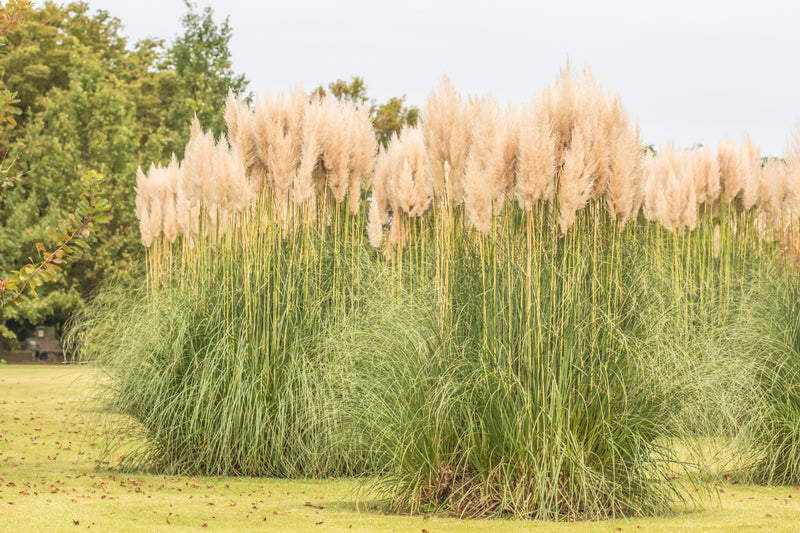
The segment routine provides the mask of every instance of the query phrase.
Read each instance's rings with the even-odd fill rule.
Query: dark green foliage
[[[176,100],[168,114],[174,124],[188,124],[195,114],[206,129],[211,130],[217,137],[223,132],[224,122],[222,111],[227,93],[232,90],[237,95],[244,92],[248,83],[243,75],[237,75],[233,72],[228,44],[232,36],[232,31],[227,18],[218,26],[214,20],[212,7],[205,7],[201,13],[196,12],[193,4],[186,0],[185,4],[188,11],[182,20],[184,32],[175,42],[167,54],[168,60],[177,77],[177,88],[182,97]],[[188,139],[188,128],[183,128],[182,145]]]
[[[328,91],[321,85],[312,91],[311,98],[318,98],[325,97],[329,92],[338,100],[349,100],[361,105],[370,105],[370,116],[377,139],[381,145],[387,146],[393,135],[398,135],[404,126],[415,126],[419,120],[419,109],[414,106],[408,107],[404,106],[405,97],[393,97],[383,104],[379,104],[374,100],[370,100],[367,95],[367,87],[363,79],[359,77],[353,77],[349,83],[341,79],[335,81],[328,84]]]
[[[98,195],[103,179],[101,175],[91,172],[81,180],[81,193],[73,213],[51,230],[51,249],[46,248],[41,242],[36,244],[38,255],[36,262],[28,263],[16,271],[11,272],[10,276],[0,280],[0,318],[4,319],[14,315],[10,312],[30,297],[35,301],[38,297],[36,289],[48,283],[54,282],[63,265],[79,250],[89,250],[89,239],[97,225],[107,223],[110,219],[107,214],[110,208],[108,201]],[[7,337],[13,336],[4,323],[0,325],[0,335]]]
[[[404,98],[393,97],[385,103],[377,106],[373,106],[372,113],[373,128],[375,129],[378,140],[383,146],[387,146],[393,135],[399,134],[403,127],[407,125],[412,126],[416,125],[419,119],[419,109],[413,106],[409,108],[403,105]]]
[[[92,171],[108,176],[99,193],[110,202],[110,223],[99,229],[97,247],[89,254],[80,253],[40,294],[40,299],[21,303],[7,324],[20,335],[30,325],[44,321],[64,323],[106,279],[136,280],[142,273],[143,252],[139,244],[133,207],[136,166],[168,161],[172,153],[181,154],[189,132],[189,121],[195,109],[208,123],[203,125],[220,130],[223,102],[229,88],[242,92],[247,82],[231,70],[229,49],[230,29],[227,23],[215,24],[210,8],[199,14],[191,6],[183,21],[184,33],[171,46],[161,41],[145,40],[130,47],[121,33],[121,22],[103,10],[93,14],[86,3],[76,2],[63,6],[48,2],[29,13],[26,23],[9,37],[0,59],[4,88],[19,99],[17,127],[0,132],[0,149],[10,176],[19,176],[14,187],[0,195],[0,279],[36,255],[36,242],[46,242],[49,229],[69,215],[78,201],[81,177]]]

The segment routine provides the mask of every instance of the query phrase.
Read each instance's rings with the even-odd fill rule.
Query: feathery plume
[[[723,190],[724,200],[727,204],[731,204],[741,193],[744,187],[744,179],[743,170],[740,164],[740,157],[735,143],[726,137],[720,140],[717,156],[720,172],[720,183]]]
[[[403,214],[413,217],[422,216],[431,203],[431,197],[427,179],[427,164],[424,140],[421,129],[417,126],[404,126],[399,135],[393,138],[385,154],[389,161],[389,172],[386,190],[389,194],[388,198],[392,211],[396,215]]]
[[[140,235],[142,244],[146,247],[150,247],[153,241],[153,233],[150,227],[150,216],[149,212],[150,194],[148,179],[140,167],[137,168],[136,184],[135,213],[139,222]]]
[[[256,150],[259,161],[266,170],[268,181],[278,205],[284,206],[295,178],[301,158],[303,123],[307,104],[300,88],[294,90],[287,96],[281,94],[276,97],[268,94],[257,99],[255,112]]]
[[[158,239],[162,232],[163,218],[162,193],[164,182],[165,182],[163,169],[152,163],[147,174],[150,193],[149,203],[150,229],[153,239]]]
[[[589,151],[588,131],[576,126],[571,139],[569,147],[564,154],[564,163],[560,178],[559,191],[559,225],[562,233],[566,233],[575,221],[577,210],[582,208],[590,199],[593,183],[593,176],[596,166],[596,162],[592,160],[592,155]]]
[[[516,171],[515,195],[520,206],[527,211],[531,210],[537,201],[552,200],[554,190],[556,166],[556,140],[550,120],[535,103],[530,103],[523,107],[520,122],[518,141],[518,157]]]
[[[262,169],[256,152],[255,121],[254,112],[244,100],[235,96],[232,91],[229,91],[226,101],[224,116],[227,128],[229,142],[233,150],[237,150],[244,163],[247,174],[255,180],[261,180]]]
[[[374,168],[377,150],[377,140],[372,125],[369,113],[369,109],[365,106],[358,106],[349,110],[352,119],[348,121],[349,129],[348,136],[350,153],[349,168],[350,175],[349,180],[349,205],[351,213],[354,214],[358,211],[362,187],[368,186],[369,175]]]
[[[163,216],[163,233],[167,240],[171,243],[175,242],[178,232],[176,204],[177,188],[180,177],[180,167],[174,154],[165,171],[165,180],[163,190],[161,197]]]
[[[693,229],[697,222],[697,205],[696,183],[692,170],[691,152],[677,149],[670,143],[659,148],[658,156],[649,156],[645,158],[645,214],[649,220],[656,220],[671,231],[681,231],[685,228]]]
[[[518,123],[515,110],[511,109],[504,115],[497,103],[491,96],[471,100],[470,105],[474,118],[473,140],[467,162],[464,180],[464,200],[467,216],[473,226],[483,233],[488,231],[492,214],[501,210],[508,195],[513,191],[514,181],[514,166],[518,142]]]
[[[786,208],[792,217],[796,217],[800,211],[800,119],[797,124],[787,143],[785,151],[786,171]]]
[[[638,126],[632,127],[628,126],[621,131],[612,145],[612,151],[610,155],[610,169],[605,192],[606,203],[609,213],[623,224],[633,217],[638,209],[637,201],[643,184],[643,155],[641,139],[639,133]]]
[[[293,200],[298,205],[313,200],[315,195],[315,186],[314,179],[315,173],[323,166],[321,161],[323,141],[323,120],[322,103],[318,98],[309,103],[305,110],[301,134],[300,162],[297,173],[296,181],[293,190]]]
[[[382,226],[390,220],[389,213],[391,213],[391,223],[389,241],[391,245],[403,246],[405,240],[403,228],[407,223],[408,218],[422,216],[431,204],[433,192],[428,180],[428,169],[424,138],[420,126],[404,126],[399,135],[394,135],[385,149],[381,148],[375,167],[374,177],[372,183],[372,197],[370,202],[368,231],[371,244],[376,247],[380,245],[382,238]]]
[[[370,203],[368,219],[368,237],[371,245],[376,248],[380,247],[383,236],[383,226],[381,220],[380,210],[377,203],[374,199]]]
[[[754,206],[758,201],[761,175],[761,161],[759,151],[759,147],[753,143],[749,135],[746,135],[740,151],[741,165],[743,180],[743,187],[742,198],[744,210],[748,210]]]
[[[468,105],[457,92],[447,77],[443,76],[437,89],[430,93],[426,99],[423,114],[423,131],[430,168],[432,187],[437,198],[442,198],[453,206],[462,203],[464,198],[464,178],[471,139],[473,119]]]
[[[706,148],[696,149],[692,151],[691,171],[695,181],[695,187],[697,203],[702,204],[713,205],[719,198],[721,193],[719,160],[707,146]]]
[[[789,204],[788,169],[786,163],[778,159],[770,158],[761,169],[762,175],[760,182],[760,187],[758,205],[760,210],[762,211],[775,221],[779,221],[785,215],[789,215],[791,211]]]

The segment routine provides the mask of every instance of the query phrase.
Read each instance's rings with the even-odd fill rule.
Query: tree
[[[37,243],[53,242],[50,230],[72,214],[83,193],[81,182],[92,170],[107,177],[97,184],[97,193],[109,203],[108,223],[95,228],[98,243],[89,255],[77,246],[69,264],[54,273],[46,286],[37,287],[38,298],[20,297],[6,315],[9,327],[19,334],[35,323],[61,324],[110,278],[132,283],[141,276],[143,255],[133,208],[136,166],[167,162],[173,153],[181,155],[188,135],[191,116],[197,110],[206,127],[222,128],[222,109],[229,82],[238,91],[248,83],[230,70],[229,29],[227,22],[216,26],[210,8],[198,15],[191,6],[184,20],[184,33],[171,45],[162,40],[143,40],[130,47],[121,33],[121,22],[103,10],[93,14],[83,1],[61,6],[49,2],[30,12],[25,25],[9,38],[8,54],[0,55],[0,69],[6,69],[1,81],[10,92],[20,94],[18,126],[0,131],[0,153],[7,154],[5,168],[25,178],[0,196],[0,280],[11,277],[12,272],[43,257]]]
[[[378,105],[375,100],[370,100],[367,95],[367,87],[363,79],[356,76],[349,83],[341,79],[329,83],[327,91],[321,84],[311,92],[310,98],[324,98],[330,92],[338,101],[349,100],[360,105],[370,104],[370,116],[377,139],[385,147],[393,135],[398,134],[405,125],[413,126],[417,124],[419,117],[419,110],[416,106],[404,107],[405,97],[392,97],[386,103]]]
[[[75,252],[76,247],[89,249],[88,240],[94,225],[107,222],[110,218],[105,214],[109,209],[109,203],[98,195],[98,188],[103,179],[98,173],[90,172],[81,182],[81,194],[75,213],[59,223],[57,229],[51,229],[53,237],[50,251],[41,243],[37,243],[38,261],[24,265],[20,270],[12,272],[10,276],[0,279],[0,317],[6,319],[8,309],[22,300],[27,292],[34,298],[38,298],[36,288],[55,280],[56,273],[61,271],[61,267]],[[0,334],[8,336],[9,332],[3,322],[0,326]]]
[[[25,15],[29,12],[31,5],[29,0],[9,0],[0,10],[0,49],[4,49],[8,43],[8,35],[16,31],[25,21]],[[0,130],[16,127],[17,123],[15,115],[20,115],[23,111],[17,106],[20,102],[17,92],[11,92],[4,84],[0,89]],[[10,167],[0,165],[0,199],[5,191],[13,187],[14,183]],[[6,153],[2,152],[2,160],[5,160]],[[0,65],[0,75],[5,73]]]
[[[178,79],[177,87],[183,98],[177,100],[171,114],[173,121],[188,124],[195,114],[203,126],[218,135],[223,131],[225,123],[221,111],[229,90],[238,95],[245,91],[248,83],[243,75],[236,75],[231,69],[231,56],[228,46],[233,32],[226,17],[218,26],[214,21],[212,8],[207,7],[200,13],[196,12],[193,4],[185,0],[188,12],[182,19],[184,34],[176,40],[169,52],[169,63],[174,69]],[[183,140],[188,139],[188,128]]]
[[[378,140],[383,146],[387,146],[392,136],[399,133],[405,125],[413,126],[417,124],[419,117],[419,110],[416,106],[406,107],[403,105],[405,97],[398,98],[394,97],[387,102],[372,109],[372,123]]]
[[[94,225],[107,222],[108,218],[103,214],[109,210],[109,203],[98,195],[98,186],[103,180],[97,173],[89,173],[81,182],[81,194],[74,212],[50,230],[52,238],[49,251],[40,241],[35,244],[39,259],[27,264],[5,277],[0,276],[0,337],[14,337],[13,333],[6,327],[6,321],[10,314],[9,310],[16,310],[27,294],[35,299],[38,297],[36,289],[44,284],[53,282],[61,267],[75,252],[76,247],[89,248],[87,243]],[[2,7],[0,14],[0,44],[6,45],[5,35],[17,29],[24,21],[23,15],[30,9],[30,3],[23,0],[13,0]],[[19,101],[17,94],[4,87],[0,93],[0,124],[13,126],[17,124],[12,115],[21,114],[21,110],[15,106]],[[1,171],[3,180],[0,189],[0,199],[15,184],[4,175],[11,169],[7,168]]]

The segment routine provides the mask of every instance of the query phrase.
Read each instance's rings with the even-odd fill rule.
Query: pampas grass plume
[[[545,200],[552,200],[555,182],[556,162],[556,140],[550,120],[533,101],[532,102],[523,107],[520,120],[518,140],[518,155],[516,173],[515,195],[520,206],[526,211],[530,211],[537,202]]]
[[[430,93],[426,99],[423,114],[423,131],[430,168],[432,187],[436,196],[445,200],[451,205],[455,206],[463,202],[464,194],[464,177],[472,136],[473,118],[468,105],[454,87],[448,78],[444,76],[435,90]]]
[[[596,166],[596,162],[592,160],[592,156],[589,150],[589,138],[590,132],[579,126],[573,132],[569,149],[564,154],[564,164],[560,178],[559,197],[559,225],[562,233],[566,233],[575,221],[577,210],[581,209],[590,198],[593,184],[593,176]]]
[[[135,213],[139,222],[140,237],[142,244],[146,247],[150,247],[153,241],[154,236],[150,224],[150,216],[149,207],[151,194],[150,193],[149,180],[140,167],[137,168],[136,184]]]
[[[743,181],[742,201],[745,210],[749,210],[758,203],[761,174],[761,160],[758,146],[753,143],[749,135],[746,135],[741,147],[740,156],[741,162],[740,162]]]
[[[637,207],[637,199],[640,195],[640,191],[643,185],[643,151],[638,126],[632,127],[628,126],[621,131],[612,146],[612,151],[610,155],[610,166],[612,170],[608,179],[605,192],[606,204],[611,215],[619,220],[623,224],[633,216]]]
[[[728,138],[724,138],[720,140],[717,156],[720,172],[720,181],[723,192],[723,198],[726,203],[730,204],[739,196],[743,189],[744,185],[744,177],[736,144]]]

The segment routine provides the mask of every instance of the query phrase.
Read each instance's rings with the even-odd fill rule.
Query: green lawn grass
[[[97,464],[95,414],[92,410],[91,391],[94,370],[89,366],[39,365],[0,365],[0,531],[76,531],[86,529],[109,531],[170,531],[183,530],[320,532],[329,531],[465,532],[567,531],[800,531],[800,487],[718,485],[719,499],[708,503],[703,510],[679,511],[668,517],[579,523],[575,524],[502,520],[482,521],[463,521],[448,517],[388,516],[358,497],[356,480],[285,480],[258,478],[200,478],[126,474],[114,471],[108,464]]]

